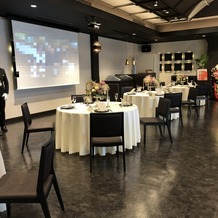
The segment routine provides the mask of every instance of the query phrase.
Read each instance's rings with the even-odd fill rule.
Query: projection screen
[[[16,71],[20,74],[17,78],[17,90],[57,86],[64,86],[68,85],[79,84],[79,68],[78,45],[78,33],[34,24],[13,20],[11,20],[13,38],[14,56]]]

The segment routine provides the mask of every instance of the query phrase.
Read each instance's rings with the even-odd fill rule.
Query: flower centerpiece
[[[108,94],[109,88],[109,86],[103,81],[102,81],[98,83],[94,81],[90,80],[92,81],[87,82],[86,85],[86,92],[87,96],[91,97],[89,98],[93,98],[97,99],[102,100],[106,99]]]
[[[155,79],[157,78],[150,76],[152,75],[147,75],[149,76],[146,76],[143,80],[144,83],[148,90],[149,89],[155,88],[159,87],[160,83],[159,83],[158,79]]]
[[[177,74],[176,83],[179,84],[183,85],[184,84],[188,84],[188,76]]]
[[[216,100],[218,100],[218,64],[216,64],[211,70],[211,77],[213,85],[213,93]]]

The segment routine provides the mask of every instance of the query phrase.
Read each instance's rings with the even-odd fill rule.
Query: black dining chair
[[[169,136],[171,143],[173,142],[172,137],[170,125],[170,105],[171,101],[168,99],[164,98],[160,98],[159,101],[158,106],[156,110],[156,117],[146,117],[140,118],[140,122],[144,127],[144,146],[146,146],[146,127],[149,126],[159,126],[159,128],[161,136],[163,135],[161,127],[163,126],[164,127],[166,126],[168,130]]]
[[[123,94],[127,92],[129,92],[135,87],[131,86],[125,86],[121,87],[121,96],[119,97],[123,98]]]
[[[76,94],[78,95],[71,95],[71,99],[72,101],[74,96],[76,97],[76,102],[84,102],[84,98],[85,94]]]
[[[45,218],[49,218],[51,217],[46,199],[48,196],[52,187],[53,186],[57,196],[60,205],[62,210],[64,211],[64,206],[61,195],[58,183],[53,165],[54,151],[54,133],[51,137],[41,148],[41,155],[39,165],[39,170],[35,172],[29,172],[25,173],[19,172],[12,172],[4,174],[0,179],[0,203],[6,203],[8,218],[11,213],[11,204],[16,203],[40,203],[44,214]]]
[[[191,116],[191,112],[193,106],[195,109],[195,111],[198,118],[199,116],[198,108],[197,99],[197,89],[194,87],[190,87],[189,90],[188,96],[187,100],[182,100],[182,106],[188,106],[189,113]]]
[[[38,132],[51,131],[51,132],[55,130],[55,123],[53,122],[42,122],[34,121],[33,123],[32,118],[29,109],[28,105],[29,104],[25,103],[21,105],[22,115],[23,115],[24,127],[23,137],[22,148],[21,152],[23,153],[25,145],[28,146],[28,141],[30,132],[31,133]]]
[[[207,106],[209,107],[209,102],[211,102],[212,104],[213,96],[212,98],[211,88],[209,84],[203,84],[201,85],[197,85],[195,89],[195,87],[190,87],[188,97],[188,99],[184,101],[182,101],[182,105],[187,105],[189,109],[189,114],[191,114],[191,111],[192,105],[195,109],[197,117],[199,117],[199,111],[200,101],[203,100],[204,100]]]
[[[207,83],[200,85],[199,85],[196,87],[197,91],[197,95],[196,97],[200,107],[200,100],[205,100],[206,103],[209,107],[209,102],[211,101],[212,103],[212,94],[211,92],[212,88],[210,84],[205,84]]]
[[[122,148],[123,160],[123,167],[124,171],[126,171],[125,158],[125,152],[124,131],[124,116],[123,112],[116,112],[112,113],[108,112],[110,113],[91,113],[90,116],[90,172],[92,172],[92,164],[94,157],[94,148],[97,147],[116,147],[117,159],[119,156],[119,146],[123,147]]]
[[[182,93],[165,93],[164,96],[164,98],[166,98],[170,100],[171,101],[170,106],[170,121],[171,119],[171,115],[175,113],[179,113],[179,117],[182,128],[183,126],[182,108]]]

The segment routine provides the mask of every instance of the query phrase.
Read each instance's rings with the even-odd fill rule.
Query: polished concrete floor
[[[167,134],[167,130],[161,141],[158,129],[148,126],[147,146],[145,150],[143,142],[133,149],[126,152],[126,164],[127,170],[125,174],[123,171],[121,154],[118,163],[114,155],[107,155],[106,157],[96,156],[95,160],[93,174],[89,172],[89,156],[80,156],[77,154],[70,155],[57,150],[55,157],[55,168],[65,207],[65,212],[61,211],[54,191],[52,190],[48,198],[48,203],[52,218],[89,218],[103,218],[105,217],[118,218],[213,218],[218,217],[218,102],[214,102],[209,108],[203,105],[200,109],[200,117],[197,118],[193,109],[191,116],[188,116],[187,108],[183,108],[184,127],[180,128],[178,119],[172,121],[172,133],[174,142],[171,145]],[[14,171],[26,172],[37,170],[41,145],[50,137],[49,133],[35,133],[30,135],[29,146],[29,151],[25,150],[23,156],[21,153],[21,147],[23,126],[23,122],[13,122],[8,124],[8,132],[0,138],[0,144],[7,172]],[[40,205],[36,204],[12,204],[12,218],[37,218],[44,217]],[[55,120],[55,113],[45,117],[37,117],[38,120]],[[6,218],[6,212],[2,212],[0,216]]]

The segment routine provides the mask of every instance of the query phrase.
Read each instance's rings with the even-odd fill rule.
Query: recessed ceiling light
[[[30,6],[33,8],[37,8],[37,5],[33,4]]]
[[[204,38],[207,36],[204,34],[201,36]]]
[[[157,7],[158,6],[158,2],[157,0],[154,4],[154,7]]]
[[[137,33],[132,33],[133,36],[137,35],[135,34]]]

